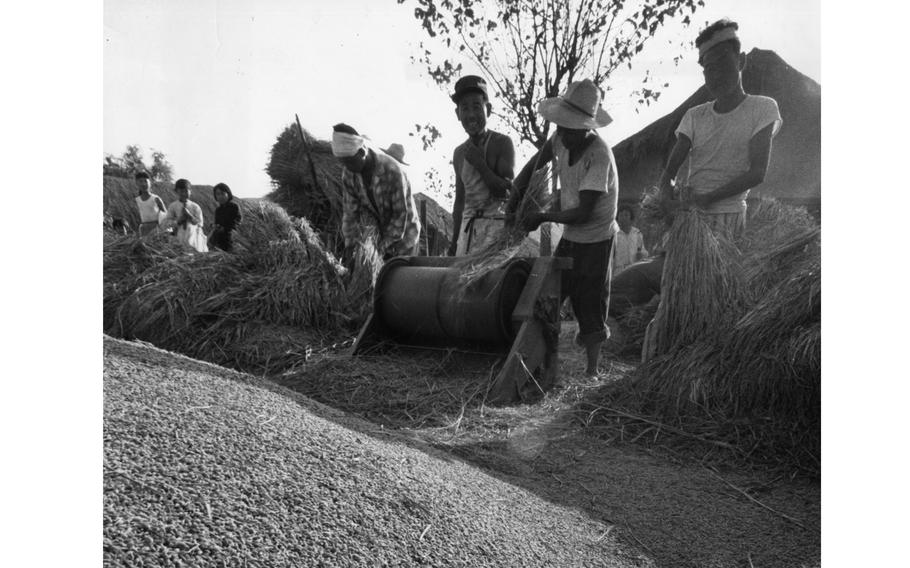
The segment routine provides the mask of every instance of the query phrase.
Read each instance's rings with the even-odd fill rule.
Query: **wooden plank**
[[[554,262],[555,257],[540,257],[535,260],[527,281],[514,310],[512,316],[512,321],[524,321],[532,318],[534,314],[534,307],[536,300],[544,286],[547,277],[550,273]]]

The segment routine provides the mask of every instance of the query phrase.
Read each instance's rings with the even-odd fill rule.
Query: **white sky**
[[[423,171],[432,165],[451,178],[448,162],[453,149],[465,137],[446,93],[422,75],[422,68],[409,61],[424,33],[412,14],[412,4],[399,5],[393,0],[193,0],[109,0],[104,3],[104,101],[103,152],[120,155],[127,144],[140,144],[149,162],[151,147],[165,152],[177,175],[198,184],[228,183],[240,197],[257,197],[271,189],[264,170],[269,150],[278,134],[299,113],[304,128],[327,140],[333,124],[346,121],[381,144],[404,143],[418,191],[423,188]],[[694,15],[695,27],[684,31],[677,24],[661,31],[631,69],[615,76],[605,104],[615,121],[601,133],[615,143],[673,109],[701,84],[700,70],[691,55],[676,68],[669,61],[678,51],[667,49],[671,39],[692,39],[702,23],[726,16],[739,22],[745,51],[755,46],[774,50],[793,66],[814,79],[820,80],[819,0],[770,0],[754,1],[706,0],[706,6]],[[645,69],[670,84],[657,105],[638,110],[629,92],[639,84]],[[416,123],[434,122],[444,135],[426,155],[417,139],[408,136]],[[532,152],[528,143],[518,151],[520,162]]]

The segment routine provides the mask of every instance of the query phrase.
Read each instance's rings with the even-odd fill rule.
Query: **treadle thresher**
[[[560,325],[560,301],[561,271],[571,268],[572,259],[557,257],[518,258],[465,287],[460,282],[461,271],[451,265],[460,259],[450,257],[409,256],[392,258],[381,269],[376,282],[373,300],[373,312],[361,330],[351,350],[353,356],[392,345],[415,347],[441,347],[505,355],[505,360],[494,381],[487,400],[499,404],[520,401],[528,388],[547,390],[554,384],[558,370],[558,340]]]

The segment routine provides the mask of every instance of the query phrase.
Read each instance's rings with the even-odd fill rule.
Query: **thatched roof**
[[[774,140],[770,167],[765,182],[750,193],[750,198],[771,197],[787,202],[816,206],[820,201],[820,126],[821,104],[820,85],[791,67],[774,52],[755,48],[748,55],[748,62],[743,74],[743,86],[747,93],[772,97],[777,101],[784,124]],[[706,88],[702,86],[673,111],[613,147],[620,180],[620,199],[624,201],[637,201],[645,187],[656,182],[675,142],[675,130],[684,114],[689,108],[712,100]]]
[[[421,248],[424,253],[430,255],[440,254],[446,251],[451,241],[450,238],[453,228],[452,214],[444,208],[433,198],[423,193],[417,193],[413,195],[419,214],[422,203],[426,203],[426,226],[422,228],[421,243]],[[426,246],[429,251],[423,251]]]

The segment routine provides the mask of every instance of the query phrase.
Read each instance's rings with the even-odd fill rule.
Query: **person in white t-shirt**
[[[160,222],[166,213],[166,208],[163,202],[159,196],[150,192],[151,182],[149,175],[144,172],[140,172],[135,175],[135,180],[139,188],[139,194],[135,199],[140,215],[140,220],[139,231],[141,237],[157,231]]]
[[[643,236],[640,230],[633,225],[634,215],[632,208],[626,205],[619,207],[617,214],[617,221],[619,228],[614,235],[612,266],[612,272],[614,276],[635,262],[642,260],[648,256],[648,252],[644,244]]]
[[[693,206],[705,212],[714,232],[736,237],[741,233],[745,225],[747,197],[750,189],[763,182],[770,160],[772,139],[779,129],[782,122],[777,103],[773,98],[746,94],[742,85],[742,72],[746,64],[746,54],[741,52],[741,43],[737,35],[738,23],[723,19],[711,25],[699,34],[696,41],[706,87],[715,100],[691,108],[685,113],[676,131],[677,139],[659,183],[662,200],[669,209],[685,205]],[[689,161],[687,181],[680,196],[681,201],[673,199],[673,182],[687,157]]]
[[[523,229],[529,232],[534,230],[543,222],[563,223],[564,231],[553,255],[573,258],[573,268],[562,272],[562,298],[569,297],[578,325],[577,343],[585,349],[587,362],[585,376],[597,377],[600,349],[608,335],[606,324],[610,277],[609,266],[613,237],[618,227],[615,218],[618,199],[618,178],[614,157],[609,146],[596,131],[613,120],[601,106],[601,91],[590,79],[569,83],[564,95],[546,99],[539,103],[538,114],[558,126],[556,132],[528,162],[516,179],[507,210],[507,220],[509,224],[521,196],[528,186],[534,170],[552,161],[560,185],[559,198],[550,212],[530,212],[522,222]]]

